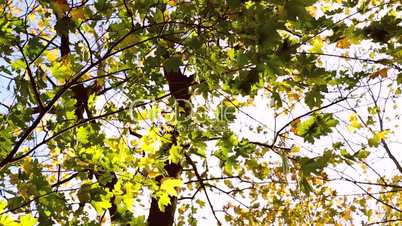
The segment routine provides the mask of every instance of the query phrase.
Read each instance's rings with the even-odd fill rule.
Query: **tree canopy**
[[[0,225],[201,225],[286,225],[400,224],[402,220],[402,184],[401,124],[402,4],[397,0],[137,0],[0,0]]]

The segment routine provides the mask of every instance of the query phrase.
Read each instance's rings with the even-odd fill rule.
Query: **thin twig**
[[[44,106],[40,98],[40,96],[37,85],[36,84],[35,79],[33,75],[32,71],[30,67],[30,65],[24,53],[23,48],[19,45],[17,45],[22,55],[26,65],[26,69],[31,82],[31,87],[34,93],[35,98],[38,103],[40,110],[42,111],[44,110]]]
[[[327,108],[331,106],[341,102],[347,99],[347,97],[343,97],[339,99],[326,105],[319,108],[317,108],[301,115],[295,118],[294,118],[284,125],[279,131],[275,133],[275,136],[271,146],[273,147],[282,131],[288,127],[290,125],[296,121],[297,121],[302,118],[312,114],[313,113]]]
[[[402,218],[398,218],[400,219],[393,219],[381,221],[369,223],[368,224],[364,224],[364,226],[377,225],[381,225],[386,223],[397,222],[402,221]]]
[[[203,189],[206,196],[207,201],[216,220],[218,224],[218,225],[222,225],[216,214],[211,201],[207,192],[206,187],[201,176],[200,175],[195,164],[190,157],[186,154],[184,154],[185,157],[188,162],[192,167],[200,185],[202,189]]]

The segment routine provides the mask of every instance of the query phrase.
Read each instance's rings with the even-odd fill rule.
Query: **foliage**
[[[395,0],[307,0],[263,0],[253,1],[231,0],[105,0],[83,1],[49,0],[0,0],[0,184],[1,188],[0,225],[102,225],[108,222],[125,225],[146,225],[158,210],[167,217],[173,217],[177,225],[203,225],[211,222],[226,225],[286,224],[291,225],[381,223],[399,224],[402,217],[401,156],[397,154],[400,118],[402,46],[402,4]],[[205,218],[199,216],[209,211],[214,213]]]

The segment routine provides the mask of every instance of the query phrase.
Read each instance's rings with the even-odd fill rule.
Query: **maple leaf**
[[[339,48],[345,49],[350,47],[351,43],[349,38],[343,38],[337,42],[336,47]]]
[[[388,76],[388,70],[390,69],[386,68],[383,68],[371,74],[369,78],[372,79],[379,77],[384,78]]]

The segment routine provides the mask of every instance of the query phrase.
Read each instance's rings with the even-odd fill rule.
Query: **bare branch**
[[[44,106],[40,98],[40,94],[33,75],[32,71],[30,67],[30,65],[26,57],[22,47],[19,45],[17,45],[22,55],[26,65],[26,69],[31,82],[31,87],[34,93],[35,98],[38,103],[40,110],[42,111],[44,110]]]
[[[195,164],[190,157],[186,154],[184,154],[185,157],[187,161],[192,167],[197,178],[201,188],[203,189],[208,203],[215,218],[218,224],[218,225],[222,225],[220,221],[216,215],[215,211],[213,207],[212,203],[206,190],[206,187],[201,176],[200,175]]]
[[[347,99],[347,97],[343,97],[331,103],[326,105],[319,108],[317,108],[301,115],[295,118],[294,118],[283,126],[279,131],[275,133],[274,139],[271,146],[273,146],[276,142],[278,138],[282,131],[288,127],[290,125],[296,121],[302,118],[312,114],[313,113],[330,107],[343,101]]]

